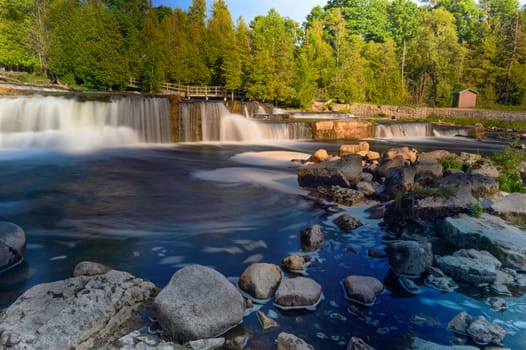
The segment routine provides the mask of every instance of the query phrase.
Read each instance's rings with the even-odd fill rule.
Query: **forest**
[[[124,90],[132,78],[141,81],[144,93],[158,93],[163,81],[191,85],[220,85],[232,90],[244,90],[248,98],[301,107],[311,106],[313,99],[331,99],[346,103],[359,102],[382,104],[450,106],[452,91],[458,88],[470,88],[478,91],[478,105],[492,107],[501,105],[526,107],[526,7],[521,7],[518,0],[429,0],[416,3],[409,0],[331,0],[323,7],[315,6],[302,24],[281,15],[273,9],[247,23],[243,18],[233,19],[224,0],[214,0],[210,9],[204,0],[194,0],[188,9],[153,8],[149,0],[0,0],[0,70],[24,71],[49,77],[52,81],[71,86],[95,90]]]

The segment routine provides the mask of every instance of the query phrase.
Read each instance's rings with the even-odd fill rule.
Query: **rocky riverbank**
[[[35,286],[24,293],[0,317],[0,343],[8,349],[48,348],[105,349],[226,349],[243,349],[270,330],[276,330],[274,347],[278,349],[313,349],[304,339],[300,324],[294,335],[282,331],[274,318],[258,310],[260,305],[271,304],[271,308],[283,313],[308,311],[316,313],[324,299],[325,282],[307,276],[311,263],[322,265],[324,261],[316,259],[316,252],[333,249],[323,226],[312,225],[298,232],[301,251],[277,261],[260,262],[249,265],[235,280],[212,268],[200,265],[189,265],[177,270],[163,290],[148,281],[95,263],[79,263],[70,279]],[[341,146],[338,156],[322,150],[315,153],[298,168],[298,181],[301,186],[313,189],[309,199],[333,212],[336,204],[346,207],[367,204],[370,214],[383,229],[384,242],[367,253],[375,259],[387,259],[396,284],[409,295],[417,295],[427,288],[453,293],[468,288],[496,296],[487,300],[495,308],[506,309],[508,297],[523,293],[526,280],[524,257],[526,250],[526,232],[508,222],[526,215],[525,195],[500,193],[497,179],[501,170],[488,160],[472,154],[457,155],[442,151],[421,153],[409,148],[392,149],[382,154],[370,150],[367,144]],[[474,349],[506,344],[506,332],[489,317],[460,311],[448,324],[450,338],[454,336],[456,347],[439,346],[417,336],[406,343],[406,349]],[[340,276],[341,292],[349,302],[349,312],[366,319],[389,287],[387,282],[366,274],[354,273]],[[362,226],[364,218],[338,213],[333,222],[339,231],[350,236]],[[262,325],[258,332],[240,334],[234,330],[254,312]],[[372,349],[358,332],[344,341],[347,349]],[[443,169],[453,158],[462,164],[462,170]],[[477,217],[469,215],[479,206],[487,212]]]

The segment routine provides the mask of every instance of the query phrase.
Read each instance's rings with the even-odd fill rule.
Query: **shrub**
[[[447,156],[439,159],[438,161],[442,166],[444,170],[448,169],[452,169],[463,170],[463,164],[457,157],[451,156]]]
[[[476,203],[472,204],[469,204],[466,208],[466,213],[470,216],[477,218],[481,216],[482,214],[486,212],[486,209],[481,206],[480,204]]]

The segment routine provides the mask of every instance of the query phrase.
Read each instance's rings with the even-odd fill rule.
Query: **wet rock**
[[[363,225],[363,223],[357,218],[351,215],[347,214],[342,214],[335,219],[334,222],[341,230],[348,233]]]
[[[495,293],[495,294],[507,296],[512,296],[512,294],[509,290],[504,284],[499,283],[495,283],[490,286],[490,288],[491,292]]]
[[[265,263],[254,263],[245,269],[241,275],[238,282],[238,286],[245,292],[257,299],[267,299],[272,297],[282,278],[282,271],[277,265]]]
[[[401,276],[418,277],[425,272],[428,267],[432,265],[433,261],[432,245],[427,242],[405,241],[397,241],[388,243],[386,250],[388,256],[389,264],[395,273]]]
[[[453,279],[447,276],[443,276],[439,277],[431,274],[429,274],[426,278],[424,282],[426,285],[437,289],[440,291],[444,292],[448,292],[452,291],[457,288],[458,288],[458,286]]]
[[[282,264],[282,265],[286,270],[291,271],[304,271],[308,261],[309,260],[305,258],[307,257],[295,255],[291,255],[283,259]]]
[[[375,301],[377,296],[383,292],[384,288],[383,283],[374,277],[364,276],[352,275],[345,278],[343,282],[343,285],[346,296],[349,300],[368,306],[373,305]]]
[[[315,348],[307,343],[303,340],[289,333],[281,332],[278,336],[275,341],[276,350],[314,350]]]
[[[351,337],[347,345],[347,346],[346,350],[376,350],[372,346],[368,345],[365,341],[360,338],[356,337]]]
[[[400,285],[402,286],[404,290],[411,294],[417,295],[416,294],[421,294],[421,289],[413,280],[406,277],[400,277],[399,280]]]
[[[224,349],[227,350],[241,350],[245,349],[249,339],[249,337],[247,333],[243,333],[241,334],[227,337],[226,340]]]
[[[410,344],[405,347],[406,350],[479,350],[479,347],[460,345],[453,345],[449,346],[437,344],[417,337],[413,337]]]
[[[450,321],[448,325],[448,328],[455,332],[469,336],[478,344],[484,345],[491,343],[500,345],[506,334],[505,330],[495,324],[491,323],[481,316],[473,317],[465,312],[461,312]]]
[[[278,327],[278,323],[273,319],[264,314],[263,312],[258,310],[256,313],[256,314],[261,325],[264,331],[271,328]]]
[[[474,259],[461,256],[443,256],[438,258],[436,262],[437,266],[456,281],[458,282],[462,282],[477,286],[484,284],[493,284],[496,278],[496,270],[495,266],[491,261]]]
[[[306,162],[319,163],[331,157],[325,149],[319,149],[313,153],[309,158]]]
[[[135,277],[126,272],[111,270],[102,275],[74,277],[61,281],[37,285],[28,290],[0,316],[0,343],[11,349],[91,349],[97,344],[109,344],[134,330],[144,309],[159,289],[152,283]]]
[[[215,350],[222,349],[222,348],[225,343],[225,339],[223,338],[210,338],[208,339],[201,339],[187,342],[186,347],[191,350]]]
[[[346,188],[338,186],[319,186],[313,191],[309,195],[314,197],[323,199],[332,202],[347,206],[352,206],[365,201],[364,193],[350,188]]]
[[[393,167],[387,171],[385,176],[384,187],[384,193],[388,198],[392,198],[398,193],[402,192],[406,192],[410,190],[414,187],[415,182],[416,169],[413,167]]]
[[[84,261],[77,264],[74,269],[73,274],[74,277],[83,276],[91,276],[104,274],[110,270],[111,269],[107,266],[99,263],[87,261]]]
[[[467,172],[470,174],[477,174],[490,177],[496,178],[500,176],[500,172],[490,160],[485,158],[481,158],[471,165]]]
[[[509,225],[500,218],[489,214],[483,214],[478,218],[471,217],[465,214],[461,214],[455,217],[451,217],[444,219],[441,232],[442,236],[451,244],[459,248],[472,248],[488,251],[505,265],[521,271],[526,270],[526,232],[514,226]]]
[[[323,233],[319,225],[313,225],[313,226],[305,229],[300,232],[300,236],[301,248],[304,251],[308,252],[312,252],[320,249],[324,242],[324,238]]]
[[[381,251],[372,249],[369,249],[368,252],[368,256],[372,258],[379,259],[386,259],[387,257],[387,255],[385,251]]]
[[[453,253],[453,256],[470,258],[471,259],[482,261],[486,261],[489,263],[494,265],[496,270],[502,266],[501,262],[490,253],[484,250],[468,249],[461,249]]]
[[[298,168],[298,184],[302,187],[306,187],[315,188],[319,186],[328,186],[337,185],[343,187],[348,187],[360,181],[360,177],[362,170],[362,160],[360,156],[356,155],[350,155],[340,159],[332,161],[328,160],[321,162],[317,164],[305,165]]]
[[[511,193],[499,201],[495,203],[491,206],[492,210],[499,216],[506,220],[517,218],[526,219],[526,193]]]
[[[199,265],[190,265],[179,270],[174,274],[168,284],[155,299],[153,306],[153,312],[164,331],[182,341],[211,338],[223,333],[240,323],[243,318],[245,307],[245,301],[236,288],[220,273],[210,268]]]
[[[19,226],[13,223],[2,221],[0,221],[0,272],[17,264],[22,261],[26,245],[26,236],[24,230]]]
[[[507,303],[505,299],[498,297],[490,297],[487,302],[489,306],[490,306],[492,310],[499,311],[503,310],[507,308]]]
[[[320,300],[322,293],[322,287],[315,281],[311,279],[303,277],[297,277],[293,278],[282,280],[274,296],[274,303],[277,307],[286,308],[306,308],[315,306]]]

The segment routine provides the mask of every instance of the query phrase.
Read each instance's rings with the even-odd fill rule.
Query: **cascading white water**
[[[400,123],[378,124],[375,127],[375,138],[385,138],[408,137],[421,137],[430,136],[429,125],[428,123],[420,123]]]
[[[306,137],[307,133],[307,127],[303,124],[301,128],[293,123],[275,122],[264,121],[245,117],[239,114],[230,113],[226,107],[220,102],[195,102],[193,103],[184,103],[179,105],[179,141],[189,142],[200,141],[210,142],[210,141],[233,142],[256,142],[268,140],[282,140],[301,139]]]
[[[130,145],[141,143],[161,143],[170,142],[170,114],[169,101],[164,98],[156,97],[148,98],[140,96],[112,97],[105,96],[106,101],[89,100],[83,101],[70,96],[48,96],[34,95],[32,96],[0,96],[0,148],[35,148],[39,147],[50,148],[79,148],[106,147]]]

